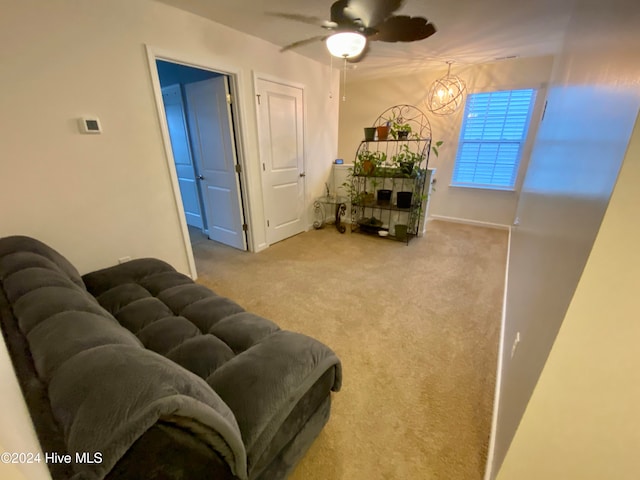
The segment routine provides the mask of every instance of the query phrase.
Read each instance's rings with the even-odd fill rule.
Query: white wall
[[[640,106],[640,38],[637,28],[640,17],[640,8],[622,0],[602,4],[593,0],[578,0],[568,28],[564,49],[555,66],[546,114],[537,139],[517,211],[521,224],[513,229],[511,248],[501,363],[498,374],[498,410],[495,417],[494,448],[490,463],[494,477],[506,453],[562,323],[585,266],[592,261],[590,254],[608,204]],[[599,317],[603,343],[610,329],[617,329],[617,317],[605,314]],[[568,409],[566,422],[577,425],[592,420]],[[551,414],[548,418],[535,418],[540,425],[553,425],[558,419]],[[624,254],[614,247],[608,252],[614,265],[622,265],[615,259]],[[597,352],[584,351],[580,356],[593,354],[608,367],[610,360]],[[588,478],[583,476],[541,475],[530,478]],[[629,225],[637,223],[637,214],[626,207]],[[521,341],[512,359],[510,352],[519,331]],[[574,373],[588,375],[589,365],[585,363]],[[505,474],[500,479],[519,479],[524,477]],[[619,239],[621,247],[629,240],[622,234]],[[553,460],[541,457],[534,457],[542,464]],[[549,446],[554,442],[553,431],[549,430]],[[608,276],[605,282],[617,282],[613,277]],[[594,311],[600,302],[594,298]],[[614,475],[598,478],[621,478]],[[594,390],[603,388],[593,383]],[[567,393],[557,392],[562,399]]]
[[[640,323],[638,319],[638,279],[640,275],[640,224],[637,220],[640,201],[640,122],[639,118],[612,197],[589,259],[554,345],[499,475],[499,480],[573,479],[588,480],[637,480],[640,470],[640,430],[637,425],[640,418],[640,350],[637,344],[640,337]]]
[[[82,273],[113,264],[121,257],[157,257],[167,261],[186,274],[190,272],[162,140],[145,45],[196,62],[202,62],[238,73],[241,121],[251,214],[249,218],[255,248],[265,247],[265,231],[258,152],[253,77],[256,71],[306,86],[306,172],[308,211],[313,197],[322,193],[337,151],[338,101],[329,99],[328,91],[337,89],[337,72],[332,76],[329,68],[291,52],[283,54],[273,45],[171,7],[149,0],[3,0],[0,17],[0,204],[0,235],[25,234],[37,237],[62,252]],[[37,444],[6,355],[0,351],[0,377],[1,445],[8,450],[35,451]],[[99,116],[104,130],[102,135],[79,135],[75,120],[84,113]],[[28,478],[43,478],[29,472]]]
[[[340,125],[338,153],[348,163],[352,163],[359,143],[363,138],[363,127],[371,125],[384,110],[396,104],[408,104],[416,106],[426,113],[431,123],[434,141],[444,140],[438,160],[432,154],[429,163],[430,167],[437,168],[437,179],[436,190],[431,197],[430,216],[446,217],[491,224],[510,225],[514,219],[519,193],[515,192],[450,187],[462,118],[463,109],[450,116],[439,117],[429,113],[424,104],[427,92],[434,80],[446,74],[446,67],[439,71],[422,72],[410,75],[347,82],[346,102],[342,102],[340,108]],[[550,77],[553,61],[552,57],[533,58],[509,60],[472,66],[453,66],[452,73],[460,76],[466,83],[469,92],[523,88],[539,88],[546,85]],[[530,144],[523,154],[521,173],[516,186],[520,188],[530,153]],[[541,100],[531,122],[531,131],[533,140],[543,104]],[[545,92],[541,91],[540,98],[544,97]]]
[[[0,124],[2,133],[0,175],[0,235],[23,233],[35,236],[59,249],[83,272],[113,264],[121,257],[156,256],[188,273],[188,265],[163,145],[144,45],[194,61],[201,61],[238,73],[241,121],[249,197],[253,247],[265,247],[265,231],[258,152],[253,79],[254,72],[267,74],[305,86],[307,131],[307,199],[321,193],[337,151],[338,102],[327,95],[339,77],[327,67],[294,53],[281,54],[276,46],[160,3],[147,0],[67,0],[61,3],[44,0],[4,1],[0,21],[0,56],[3,68],[0,85]],[[99,116],[104,130],[102,135],[79,135],[75,119],[85,113]]]
[[[0,453],[36,453],[41,452],[28,410],[22,396],[8,353],[3,339],[0,343],[0,416]],[[45,480],[50,478],[47,468],[43,463],[21,463],[13,464],[0,461],[0,478],[8,480],[28,479],[33,480]]]

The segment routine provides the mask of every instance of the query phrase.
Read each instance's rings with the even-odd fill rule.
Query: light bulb
[[[360,33],[354,32],[340,32],[332,35],[326,40],[326,44],[329,51],[333,56],[340,58],[351,58],[360,55],[366,46],[366,37]]]

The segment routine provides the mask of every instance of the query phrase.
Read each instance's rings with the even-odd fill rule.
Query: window
[[[467,98],[457,155],[451,185],[484,188],[510,190],[514,188],[523,147],[525,142],[535,99],[536,91],[532,89],[513,90],[471,94]]]

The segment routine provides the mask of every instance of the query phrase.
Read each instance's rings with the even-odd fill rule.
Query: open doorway
[[[236,131],[231,103],[232,82],[230,75],[156,58],[155,63],[160,84],[169,140],[176,172],[181,202],[192,244],[209,239],[243,250],[247,250],[247,230],[243,200],[241,171],[236,142]]]

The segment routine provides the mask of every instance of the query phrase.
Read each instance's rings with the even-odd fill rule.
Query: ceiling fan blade
[[[435,26],[426,19],[422,17],[396,16],[392,16],[382,23],[374,27],[379,32],[371,37],[370,40],[389,42],[410,42],[424,39],[434,34],[437,30]]]
[[[265,12],[265,15],[276,17],[299,22],[311,25],[318,26],[325,28],[335,28],[337,25],[332,22],[326,20],[315,16],[311,16],[299,14],[294,14],[278,12]]]
[[[346,15],[346,9],[349,4],[349,0],[338,0],[332,4],[330,10],[330,17],[331,21],[335,23],[339,26],[349,26],[353,24],[353,19]]]
[[[313,37],[298,41],[292,43],[281,48],[281,52],[287,51],[296,48],[319,41],[324,41],[329,35],[319,35]]]
[[[404,0],[349,0],[345,13],[352,21],[359,20],[365,28],[377,28],[376,26],[391,17],[393,13],[402,7]]]

